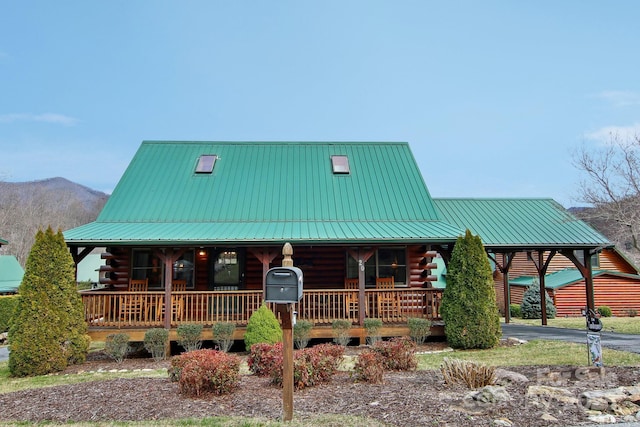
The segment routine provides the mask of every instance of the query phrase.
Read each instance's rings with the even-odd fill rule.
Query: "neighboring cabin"
[[[24,271],[15,256],[9,255],[0,255],[0,295],[16,294],[24,275]]]

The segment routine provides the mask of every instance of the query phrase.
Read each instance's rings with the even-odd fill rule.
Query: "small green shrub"
[[[203,328],[203,324],[182,324],[177,327],[178,343],[181,346],[188,352],[200,349],[202,344],[201,335]]]
[[[599,306],[597,310],[601,316],[602,317],[611,317],[612,315],[612,311],[610,307],[606,306]]]
[[[383,325],[382,319],[372,318],[364,318],[364,326],[366,333],[366,341],[368,345],[373,345],[377,342],[381,340],[381,336],[380,336],[379,332]]]
[[[210,393],[217,395],[230,393],[238,387],[240,378],[240,357],[215,350],[205,349],[185,353],[172,359],[172,365],[168,372],[170,379],[177,382],[181,393],[191,396],[199,396]]]
[[[510,307],[510,316],[513,318],[522,318],[522,314],[521,307],[519,304],[510,304],[509,309]]]
[[[415,370],[417,367],[417,359],[415,354],[416,350],[416,343],[410,339],[405,337],[400,337],[398,338],[394,338],[389,341],[381,341],[377,343],[372,348],[381,358],[384,368],[388,370],[404,371],[411,370]]]
[[[169,341],[169,330],[162,328],[153,328],[146,331],[144,337],[144,347],[152,356],[155,361],[160,361],[165,359],[166,355],[166,351]]]
[[[350,340],[350,330],[352,325],[350,321],[343,319],[339,319],[332,322],[332,331],[334,338],[334,342],[342,346],[347,346]]]
[[[282,330],[278,321],[275,315],[267,305],[264,304],[252,314],[248,322],[244,338],[246,351],[250,351],[252,345],[258,343],[264,343],[273,344],[282,340]]]
[[[302,349],[306,347],[310,339],[310,333],[313,327],[313,323],[311,321],[303,320],[298,320],[293,328],[293,337],[295,345],[297,349]]]
[[[362,381],[370,383],[383,383],[384,365],[382,358],[378,352],[370,349],[366,349],[359,354],[353,369],[353,374],[352,374],[356,381]]]
[[[409,318],[408,320],[409,336],[415,341],[417,345],[423,345],[427,337],[431,334],[431,321],[427,319],[421,318]]]
[[[219,322],[214,324],[212,328],[213,340],[221,351],[228,352],[231,348],[234,342],[233,336],[236,328],[236,324],[229,322]]]
[[[10,295],[8,296],[0,296],[0,333],[8,331],[10,326],[10,321],[13,315],[18,303],[19,295]]]
[[[106,337],[104,350],[107,355],[112,358],[118,363],[122,363],[125,359],[130,349],[129,342],[130,338],[128,334],[124,333],[119,333],[115,334],[111,334]]]

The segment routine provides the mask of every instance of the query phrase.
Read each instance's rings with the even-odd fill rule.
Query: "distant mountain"
[[[61,230],[67,230],[94,221],[109,197],[107,194],[70,181],[64,178],[57,177],[43,180],[26,182],[0,182],[0,238],[7,240],[9,243],[0,247],[0,254],[15,255],[22,266],[24,266],[34,240],[35,235],[38,230],[51,226],[54,231]]]

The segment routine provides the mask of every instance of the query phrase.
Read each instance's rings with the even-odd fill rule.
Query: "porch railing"
[[[84,306],[85,318],[90,327],[120,328],[135,327],[163,327],[165,313],[171,317],[171,326],[189,323],[197,323],[211,325],[217,322],[232,322],[239,326],[246,326],[252,313],[259,308],[263,300],[262,291],[223,291],[205,292],[197,291],[175,292],[171,294],[171,307],[165,309],[165,292],[132,292],[86,291],[81,293]],[[441,297],[441,289],[408,289],[381,290],[369,289],[365,290],[364,317],[379,318],[385,323],[406,323],[409,317],[418,317],[432,319],[439,319],[439,305]],[[303,298],[294,308],[298,313],[298,319],[308,320],[317,325],[329,325],[336,319],[347,319],[357,325],[361,308],[358,302],[359,294],[358,290],[332,289],[328,290],[304,290]]]

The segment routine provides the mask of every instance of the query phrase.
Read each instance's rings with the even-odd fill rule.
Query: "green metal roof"
[[[24,273],[23,269],[15,257],[11,255],[0,255],[0,293],[11,293],[16,292],[22,280]]]
[[[461,228],[467,228],[480,237],[487,248],[499,248],[530,249],[541,248],[547,249],[558,248],[592,248],[611,245],[607,238],[582,221],[572,215],[558,203],[551,199],[465,199],[444,198],[433,200],[441,215],[442,219]]]
[[[289,241],[314,243],[377,242],[444,242],[453,241],[462,232],[459,228],[441,221],[407,143],[335,142],[186,142],[147,141],[141,145],[104,208],[95,222],[65,232],[65,238],[69,244],[117,244],[216,243],[231,242],[256,243]],[[200,155],[215,154],[218,158],[211,174],[194,173]],[[350,168],[350,174],[333,174],[331,162],[331,155],[347,155]]]
[[[584,279],[579,271],[574,268],[568,268],[545,275],[545,288],[550,289],[558,289],[577,282],[583,281]],[[607,270],[592,270],[593,278],[604,275],[611,275],[621,277],[634,278],[632,279],[640,280],[640,276],[636,275]],[[515,279],[509,280],[510,285],[527,286],[532,285],[534,278],[531,276],[522,276]]]

